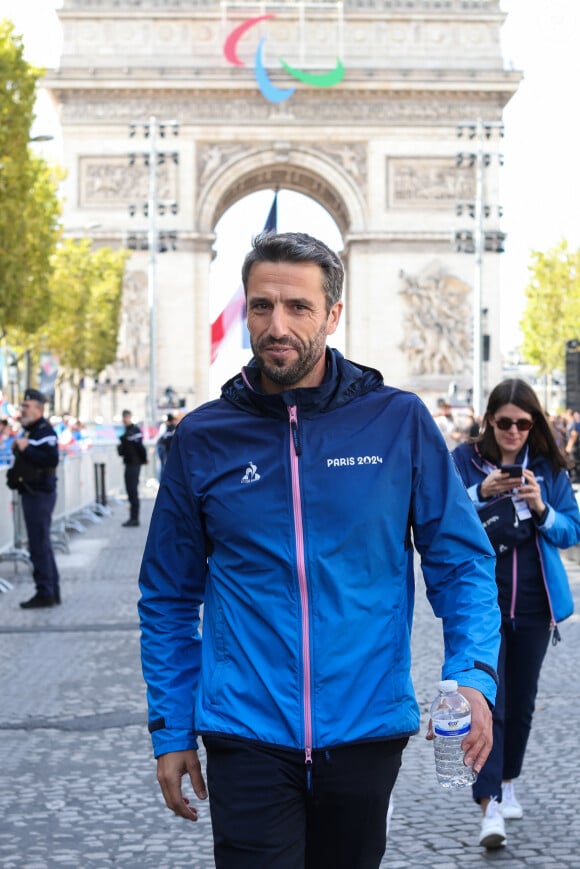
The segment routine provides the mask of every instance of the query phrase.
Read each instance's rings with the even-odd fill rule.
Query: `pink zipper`
[[[297,433],[298,420],[296,406],[288,407],[290,423],[290,455],[293,509],[294,515],[298,578],[301,603],[302,621],[303,684],[304,716],[305,764],[312,764],[312,719],[311,696],[310,653],[309,628],[309,605],[304,550],[304,537],[300,493],[300,487],[298,463],[298,456],[295,437]]]
[[[510,610],[510,618],[513,624],[515,620],[515,609],[517,593],[517,550],[515,546],[513,549],[512,566],[512,592]]]
[[[551,619],[550,624],[550,630],[553,632],[556,627],[556,622],[554,614],[549,590],[546,579],[546,576],[542,554],[537,532],[536,534],[536,546],[538,550],[539,558],[543,581],[548,601]]]

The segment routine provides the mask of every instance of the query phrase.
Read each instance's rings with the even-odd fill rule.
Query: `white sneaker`
[[[511,781],[502,783],[502,800],[500,807],[504,819],[521,819],[523,816],[523,809],[522,807],[516,798],[514,785]]]
[[[506,843],[507,839],[505,829],[504,819],[501,813],[499,805],[494,797],[492,798],[487,807],[486,812],[482,820],[479,844],[488,849],[493,849],[503,847]]]

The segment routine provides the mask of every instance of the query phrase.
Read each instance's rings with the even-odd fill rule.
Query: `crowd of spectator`
[[[433,416],[451,452],[459,443],[468,442],[479,434],[481,419],[475,415],[473,407],[461,405],[452,405],[447,399],[439,398]],[[580,483],[580,411],[569,408],[563,412],[547,416],[554,432],[556,441],[561,450],[574,460],[575,464],[569,472],[573,483]]]
[[[92,440],[85,424],[68,413],[61,416],[50,416],[50,423],[58,435],[59,449],[64,452],[74,452],[86,449],[92,445]],[[12,445],[21,428],[20,421],[20,410],[4,400],[0,391],[0,465],[11,465],[13,457]]]
[[[450,450],[460,444],[478,436],[481,419],[474,413],[473,407],[466,405],[452,405],[447,399],[439,398],[433,416]],[[573,483],[580,483],[580,411],[568,408],[564,412],[548,416],[557,441],[561,449],[576,461],[570,472]],[[50,421],[58,436],[60,449],[64,452],[75,452],[89,448],[92,444],[92,439],[85,423],[65,412],[63,416],[50,416]],[[4,401],[0,391],[0,465],[10,464],[12,460],[12,444],[20,428],[18,409]],[[159,438],[158,458],[161,471],[164,461],[159,451],[166,448],[167,430],[172,434],[178,419],[170,413],[159,428]]]

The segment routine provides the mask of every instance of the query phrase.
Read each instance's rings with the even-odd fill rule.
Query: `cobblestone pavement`
[[[0,575],[12,583],[13,589],[0,595],[0,868],[41,869],[56,867],[155,867],[159,869],[213,869],[209,807],[202,803],[199,823],[189,824],[165,810],[157,784],[145,719],[145,698],[138,657],[137,596],[136,578],[153,497],[150,489],[142,503],[143,525],[138,529],[120,527],[126,512],[122,506],[83,533],[71,534],[70,553],[57,555],[62,577],[63,606],[49,610],[22,611],[17,604],[32,593],[31,575],[23,564],[0,562]],[[384,866],[393,869],[432,866],[444,869],[498,865],[505,867],[580,867],[580,780],[577,745],[580,698],[580,616],[561,625],[562,643],[549,650],[541,681],[534,727],[518,792],[525,810],[524,820],[508,822],[508,847],[492,853],[478,848],[479,812],[467,792],[447,794],[435,782],[431,744],[424,740],[428,706],[434,694],[442,659],[440,628],[430,611],[419,579],[414,634],[414,677],[423,715],[422,734],[411,740],[394,794],[394,813]],[[578,611],[580,612],[580,565],[568,562]]]

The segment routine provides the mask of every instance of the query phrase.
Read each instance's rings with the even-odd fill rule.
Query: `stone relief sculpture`
[[[231,127],[245,127],[255,123],[268,121],[284,123],[321,122],[359,124],[363,125],[383,123],[389,124],[444,121],[447,125],[465,120],[465,104],[445,97],[436,101],[429,95],[420,93],[404,99],[395,94],[376,93],[365,91],[340,93],[338,97],[327,90],[322,93],[306,93],[299,103],[270,104],[257,92],[249,97],[241,97],[234,90],[222,90],[209,93],[191,92],[182,95],[164,94],[156,98],[130,96],[120,91],[112,91],[106,99],[96,90],[85,92],[82,97],[72,93],[62,99],[61,116],[64,123],[93,122],[120,122],[129,124],[134,118],[158,115],[175,118],[181,123],[189,123],[193,117],[198,122],[216,122]],[[481,116],[483,120],[496,120],[496,116],[484,98],[473,97],[471,104],[473,116]]]
[[[204,10],[210,7],[218,5],[217,0],[118,0],[113,4],[108,0],[65,0],[65,8],[89,9],[108,8],[112,5],[128,9],[181,9],[189,12],[192,8]],[[403,8],[407,11],[434,11],[438,12],[442,9],[447,12],[451,10],[460,11],[465,5],[465,0],[346,0],[344,8],[358,10],[365,9],[376,11],[390,11]],[[483,11],[496,11],[499,7],[499,0],[470,0],[470,7],[479,8]],[[335,7],[336,0],[318,0],[317,6]],[[236,6],[235,1],[223,4],[226,10],[229,4],[235,11]]]
[[[387,158],[389,169],[390,205],[415,207],[426,202],[442,204],[446,206],[459,200],[470,200],[475,198],[475,174],[473,169],[458,169],[450,158],[418,158],[396,159]]]
[[[80,176],[80,203],[83,207],[90,206],[121,207],[133,201],[147,201],[149,186],[149,170],[143,163],[142,158],[134,166],[128,165],[128,157],[100,157],[96,158],[83,156],[79,158]],[[168,161],[157,167],[158,198],[162,200],[175,200],[177,196],[177,168],[172,162]]]
[[[211,143],[207,145],[201,144],[198,147],[198,177],[200,186],[205,184],[209,179],[219,168],[224,166],[231,158],[238,156],[243,156],[252,150],[252,143],[239,143],[233,144]]]
[[[318,144],[314,149],[329,156],[333,161],[337,162],[350,177],[360,185],[366,183],[367,173],[367,149],[365,144],[359,143],[344,143],[339,145],[325,144]]]
[[[117,355],[117,362],[127,367],[145,370],[149,364],[149,344],[148,297],[148,281],[146,273],[141,270],[127,273],[124,286]]]
[[[411,276],[402,271],[398,273],[403,285],[400,291],[406,302],[403,320],[404,339],[400,346],[408,361],[411,374],[418,375],[461,374],[466,368],[466,362],[470,357],[471,346],[470,335],[470,323],[471,319],[470,300],[471,288],[464,282],[435,265],[419,276]]]

